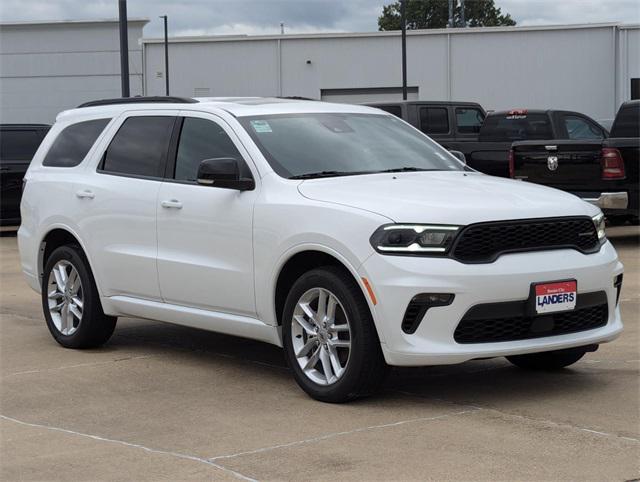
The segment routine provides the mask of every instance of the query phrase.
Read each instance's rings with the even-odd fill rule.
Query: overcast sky
[[[280,32],[280,22],[285,22],[286,33],[353,31],[377,31],[377,20],[383,5],[393,2],[390,0],[128,0],[129,17],[144,17],[150,20],[144,31],[145,36],[160,36],[162,32],[159,15],[168,14],[170,23],[170,35],[237,34],[271,34]],[[640,23],[640,0],[496,0],[496,5],[513,17],[519,25],[537,25],[604,22]],[[117,0],[0,0],[0,20],[5,21],[88,19],[114,18],[118,15]]]

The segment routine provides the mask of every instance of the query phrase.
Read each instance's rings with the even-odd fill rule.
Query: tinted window
[[[602,129],[594,125],[586,119],[578,116],[568,115],[563,115],[564,122],[568,135],[568,139],[600,139],[604,138]]]
[[[449,132],[448,110],[445,108],[440,108],[422,107],[420,110],[420,128],[424,133],[431,134],[443,134]]]
[[[105,154],[102,170],[109,172],[138,176],[163,177],[167,151],[175,118],[168,116],[142,116],[140,117],[130,117],[124,122],[111,142]]]
[[[611,137],[640,137],[640,102],[635,102],[629,104],[623,105],[617,115],[611,131]]]
[[[175,166],[175,180],[195,181],[199,165],[204,159],[227,158],[231,157],[241,160],[241,156],[232,141],[222,128],[214,122],[198,118],[185,118],[181,131]]]
[[[457,131],[464,134],[477,133],[479,132],[484,120],[484,115],[482,111],[476,108],[456,108],[456,117]]]
[[[551,125],[548,115],[541,113],[536,113],[532,114],[499,114],[487,116],[481,128],[479,137],[481,141],[505,142],[519,140],[534,140],[551,139],[553,136]]]
[[[374,106],[384,111],[396,116],[402,119],[402,115],[401,106],[397,105],[387,105],[383,106]]]
[[[80,164],[108,123],[111,119],[99,119],[82,122],[68,126],[60,132],[47,153],[43,161],[43,166],[62,167],[72,167]]]
[[[276,172],[283,177],[290,177],[324,172],[328,175],[364,174],[399,169],[432,170],[461,170],[465,167],[439,145],[394,116],[387,115],[344,113],[290,114],[239,118],[242,124]]]
[[[41,132],[36,130],[15,130],[3,129],[0,133],[0,159],[7,161],[30,161],[38,148],[42,138]]]

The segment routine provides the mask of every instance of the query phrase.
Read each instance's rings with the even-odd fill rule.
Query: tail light
[[[623,159],[618,149],[605,147],[601,150],[601,175],[603,180],[608,180],[625,179],[625,168]]]
[[[509,174],[510,178],[514,178],[515,176],[515,167],[514,154],[514,150],[510,149],[508,158],[509,170]]]

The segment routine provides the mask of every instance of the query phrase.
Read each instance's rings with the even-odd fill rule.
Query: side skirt
[[[105,313],[120,316],[126,316],[166,322],[240,337],[262,341],[282,347],[281,337],[278,328],[264,323],[254,318],[170,304],[124,296],[115,296],[101,298]]]

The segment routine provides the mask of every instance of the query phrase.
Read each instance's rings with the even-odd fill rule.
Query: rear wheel
[[[109,339],[115,328],[117,318],[105,315],[102,309],[95,283],[84,254],[78,246],[67,245],[55,249],[48,258],[45,266],[42,284],[42,305],[48,328],[56,341],[63,346],[69,348],[89,348],[102,345]]]
[[[344,402],[373,393],[383,380],[387,370],[381,350],[380,344],[369,309],[360,289],[352,278],[341,269],[330,266],[313,270],[301,276],[294,284],[288,295],[283,313],[283,339],[286,358],[297,382],[305,392],[317,400],[335,403]]]
[[[561,350],[513,356],[506,357],[511,363],[521,368],[531,370],[558,370],[564,368],[573,364],[580,360],[588,350],[581,348],[575,348],[573,349]]]

